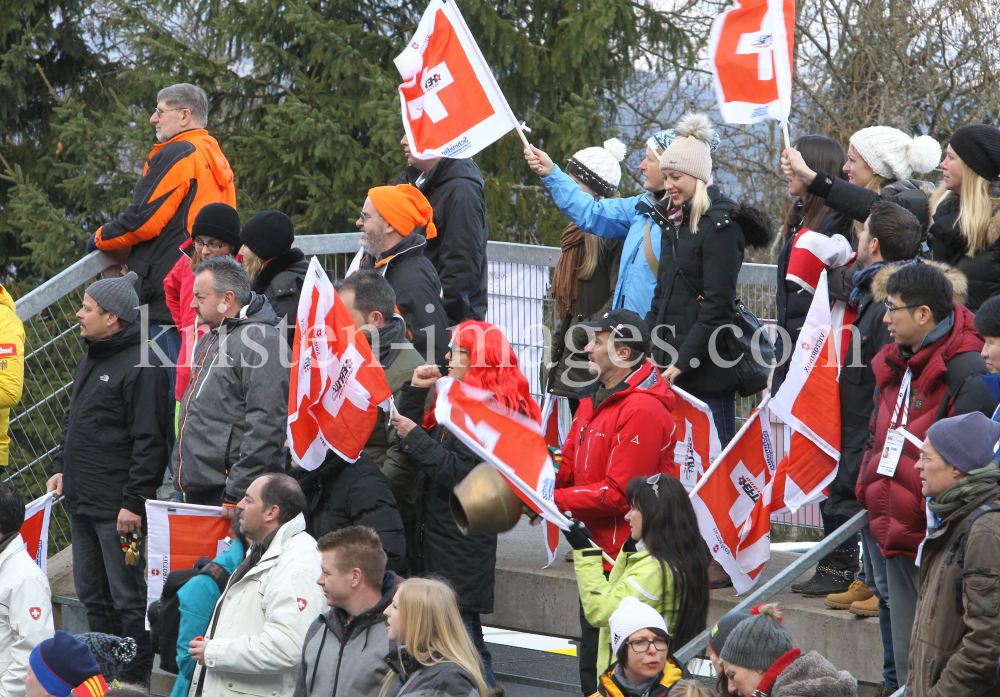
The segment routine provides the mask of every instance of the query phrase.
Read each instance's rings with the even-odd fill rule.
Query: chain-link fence
[[[29,501],[44,494],[71,397],[74,370],[85,352],[75,315],[82,302],[83,291],[112,262],[102,254],[95,252],[16,302],[19,315],[26,325],[25,382],[21,403],[10,411],[10,463],[6,474],[18,484]],[[490,241],[490,305],[488,319],[503,328],[515,349],[536,398],[542,400],[545,354],[558,320],[550,290],[551,273],[559,256],[559,249]],[[343,278],[359,245],[359,233],[348,233],[299,237],[295,244],[308,256],[316,255],[334,278]],[[738,295],[762,321],[773,323],[775,315],[775,267],[746,263],[741,271]],[[60,500],[53,507],[49,549],[51,555],[70,544],[68,517]],[[810,507],[792,516],[779,517],[774,522],[799,528],[814,528],[821,525],[817,509]],[[737,417],[743,420],[759,402],[759,397],[737,399]],[[780,457],[788,436],[782,423],[773,424]]]

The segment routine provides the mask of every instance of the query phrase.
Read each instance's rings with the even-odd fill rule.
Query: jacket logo
[[[639,444],[638,435],[636,434],[633,439],[628,442],[632,443]]]
[[[300,612],[304,611],[305,610],[307,606],[307,602],[306,600],[301,598],[297,598],[297,605]]]
[[[0,357],[17,357],[17,348],[16,344],[0,344]]]
[[[30,616],[31,614],[32,619],[37,620],[41,617],[41,612],[40,607],[33,607],[29,609]]]
[[[7,366],[7,361],[5,360],[0,360],[0,370],[5,370]]]
[[[101,375],[99,379],[104,382],[108,382],[109,380],[109,375],[105,374],[106,375]]]

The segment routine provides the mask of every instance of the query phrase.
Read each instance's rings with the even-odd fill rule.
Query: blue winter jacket
[[[582,191],[577,183],[556,165],[550,175],[541,178],[561,212],[583,231],[606,238],[624,241],[617,284],[613,298],[613,309],[627,308],[644,317],[649,313],[657,281],[656,274],[648,265],[643,243],[646,226],[649,220],[652,251],[658,261],[661,246],[659,225],[651,221],[649,214],[638,211],[635,206],[643,199],[644,195],[627,198],[605,199],[598,201]]]
[[[988,374],[982,376],[988,390],[993,398],[1000,401],[1000,374]],[[992,419],[996,421],[1000,422],[1000,407],[998,407],[994,413]]]
[[[179,671],[170,697],[187,697],[196,664],[188,652],[190,642],[196,637],[205,635],[212,613],[221,594],[218,584],[211,576],[200,574],[191,578],[178,590],[177,594],[180,604],[180,621],[176,646],[177,652],[176,661]],[[242,543],[237,539],[233,539],[230,548],[216,557],[213,561],[223,567],[231,575],[243,560],[245,552]]]

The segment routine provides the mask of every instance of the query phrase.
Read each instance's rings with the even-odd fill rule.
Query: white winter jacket
[[[300,514],[279,528],[261,560],[243,578],[226,588],[215,608],[219,615],[205,652],[205,667],[196,667],[189,693],[192,697],[197,694],[199,682],[204,681],[201,697],[291,697],[294,691],[306,631],[317,616],[327,609],[323,592],[316,582],[320,572],[321,555],[317,549],[316,540],[306,533],[304,516]]]
[[[24,681],[27,671],[29,655],[36,645],[54,635],[54,630],[51,607],[51,594],[48,580],[24,548],[24,543],[20,535],[15,535],[0,553],[0,697],[23,697],[25,693]]]

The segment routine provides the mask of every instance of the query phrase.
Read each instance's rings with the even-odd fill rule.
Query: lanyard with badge
[[[899,394],[882,451],[877,473],[887,477],[893,477],[899,462],[906,439],[900,429],[905,429],[908,422],[910,386],[912,379],[912,371],[907,368],[900,386]]]

